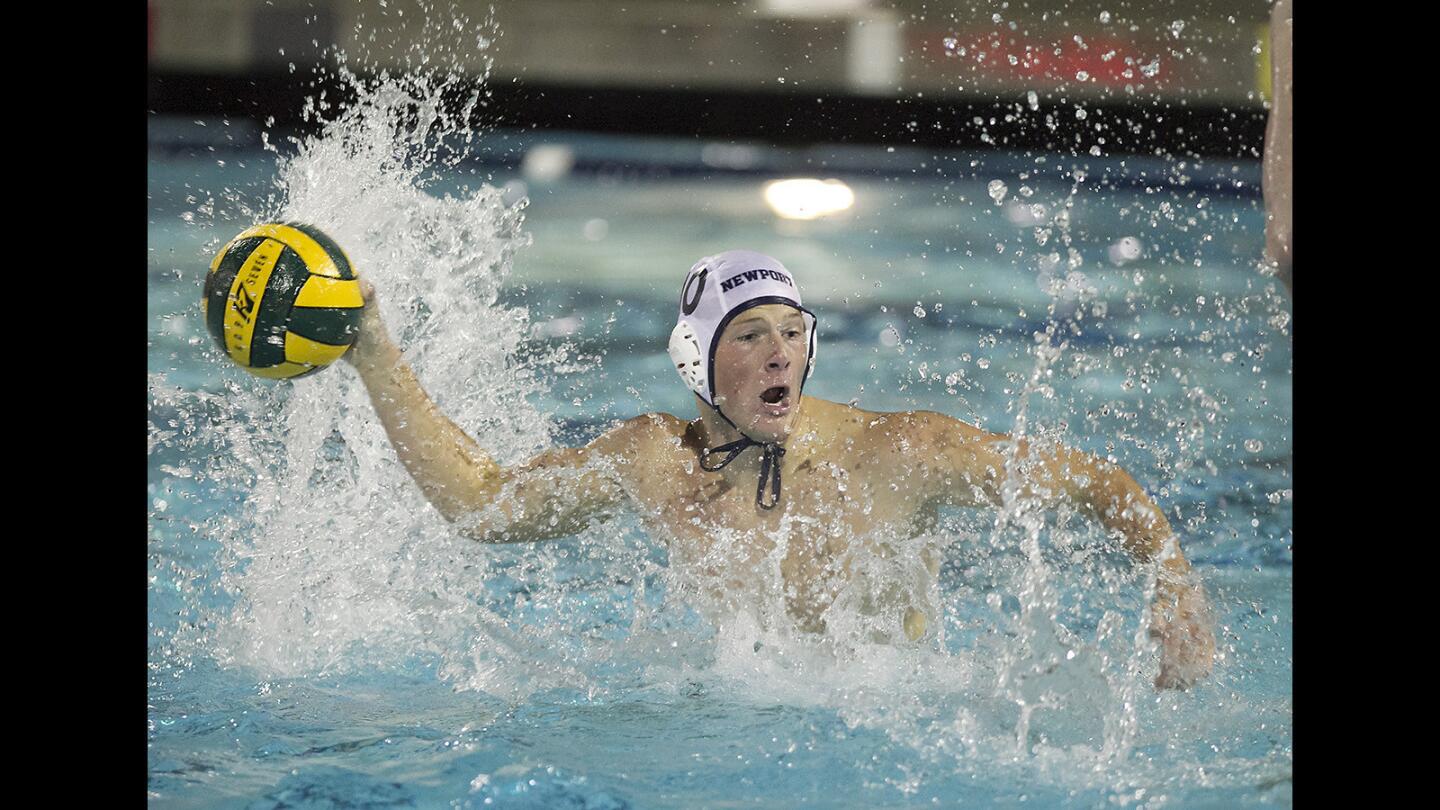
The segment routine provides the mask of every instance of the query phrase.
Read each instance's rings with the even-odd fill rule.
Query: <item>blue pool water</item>
[[[1291,346],[1288,297],[1257,266],[1264,234],[1255,163],[838,148],[794,150],[494,131],[452,165],[378,116],[406,99],[395,87],[368,96],[371,112],[303,143],[264,150],[249,123],[152,121],[149,167],[149,578],[148,799],[159,807],[560,807],[1181,806],[1288,805],[1291,800]],[[962,509],[941,525],[943,635],[928,647],[857,646],[840,655],[744,618],[709,620],[672,587],[665,551],[625,515],[543,545],[485,546],[462,539],[429,507],[396,460],[351,369],[342,364],[291,384],[256,379],[228,364],[205,333],[198,305],[206,267],[218,246],[252,222],[281,218],[311,220],[336,237],[379,290],[386,319],[437,404],[506,464],[556,444],[580,444],[620,419],[656,409],[692,418],[695,408],[663,354],[679,283],[696,257],[739,246],[774,254],[795,271],[821,323],[820,357],[806,393],[875,410],[936,409],[998,432],[1025,431],[1115,458],[1158,498],[1213,599],[1220,655],[1214,675],[1190,692],[1154,692],[1155,653],[1141,631],[1146,575],[1075,516],[1051,516],[1037,556],[1025,553],[1022,528]],[[830,220],[781,221],[764,206],[761,184],[782,176],[842,177],[856,193],[855,208]],[[551,174],[518,158],[540,143],[566,144],[577,170]],[[1024,603],[1038,581],[1056,595],[1038,614]]]

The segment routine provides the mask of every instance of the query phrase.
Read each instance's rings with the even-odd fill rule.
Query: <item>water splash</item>
[[[454,534],[399,466],[356,374],[343,363],[292,384],[275,384],[228,372],[223,394],[170,390],[152,380],[152,412],[179,412],[181,431],[151,421],[151,453],[172,449],[183,431],[188,447],[212,446],[204,477],[243,496],[243,506],[195,528],[221,546],[205,597],[192,597],[189,610],[199,616],[166,637],[168,664],[190,662],[200,653],[225,666],[247,667],[266,678],[341,673],[431,659],[446,678],[504,696],[574,679],[574,667],[508,627],[506,618],[486,609],[484,583],[505,566]],[[284,146],[265,142],[278,157],[274,192],[254,218],[313,222],[342,244],[361,276],[376,285],[381,313],[417,376],[441,410],[502,463],[515,463],[554,443],[555,424],[526,398],[542,389],[543,355],[524,360],[530,315],[498,300],[516,252],[530,243],[522,228],[525,203],[506,200],[502,190],[480,181],[447,192],[438,181],[442,170],[465,173],[479,98],[473,81],[457,70],[438,69],[428,54],[429,70],[359,78],[342,59],[330,78],[354,99],[339,105],[322,93],[310,99],[305,113],[319,131]]]

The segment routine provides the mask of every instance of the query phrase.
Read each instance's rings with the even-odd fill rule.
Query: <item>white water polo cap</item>
[[[805,315],[809,340],[806,369],[801,381],[801,390],[813,371],[816,352],[816,316],[804,307],[793,275],[775,258],[749,250],[733,250],[700,259],[690,270],[681,291],[679,318],[669,340],[669,356],[688,387],[714,408],[714,357],[719,338],[730,321],[747,309],[768,304],[786,304],[799,310]]]

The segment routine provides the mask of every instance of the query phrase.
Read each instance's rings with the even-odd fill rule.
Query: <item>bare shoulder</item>
[[[690,423],[670,414],[656,412],[643,414],[626,420],[613,427],[592,442],[591,449],[604,453],[630,458],[653,455],[671,448],[678,448]]]
[[[1005,439],[945,414],[932,411],[879,412],[835,403],[826,403],[815,411],[848,451],[853,471],[890,484],[890,490],[905,493],[904,498],[927,502],[938,499],[961,505],[973,505],[987,502],[1000,468],[997,440]]]
[[[869,411],[854,406],[825,402],[822,407],[826,422],[839,433],[853,438],[856,444],[875,452],[897,451],[914,452],[929,449],[946,449],[969,443],[1002,438],[956,418],[939,412],[921,410],[894,412]]]
[[[944,448],[1005,438],[949,415],[932,411],[909,411],[893,415],[897,417],[895,429],[902,437]]]

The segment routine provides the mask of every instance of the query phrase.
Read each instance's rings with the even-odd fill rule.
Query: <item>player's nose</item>
[[[777,334],[772,337],[771,344],[771,352],[766,362],[766,371],[780,371],[787,370],[791,364],[791,359],[786,352],[783,339]]]

